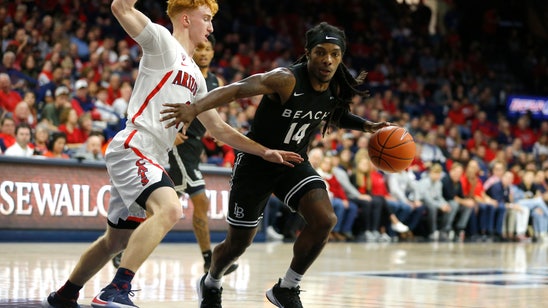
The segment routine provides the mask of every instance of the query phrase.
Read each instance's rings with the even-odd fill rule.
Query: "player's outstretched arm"
[[[277,93],[281,96],[283,96],[283,92],[291,93],[295,80],[293,74],[288,70],[284,68],[278,68],[271,71],[264,73],[252,75],[242,80],[225,86],[219,87],[209,92],[194,104],[187,105],[176,103],[169,103],[163,104],[164,108],[161,112],[162,116],[161,121],[166,123],[166,128],[182,123],[186,126],[201,112],[215,108],[240,98],[245,98],[260,95]],[[282,101],[288,97],[282,97]]]
[[[393,124],[389,122],[372,122],[362,118],[352,113],[346,112],[341,117],[339,121],[339,127],[342,128],[356,130],[360,131],[373,133],[382,128],[388,126],[392,126]]]
[[[212,135],[219,140],[241,151],[259,156],[268,161],[275,163],[283,164],[290,167],[293,167],[295,163],[301,163],[304,159],[298,154],[293,152],[269,149],[245,136],[233,128],[223,121],[216,110],[209,110],[202,113],[197,117],[200,121]]]

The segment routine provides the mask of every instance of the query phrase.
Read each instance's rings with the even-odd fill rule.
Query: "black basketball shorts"
[[[239,153],[236,160],[232,175],[230,196],[227,217],[227,222],[234,227],[252,228],[259,225],[268,198],[273,193],[293,211],[297,211],[300,199],[307,192],[315,188],[326,189],[326,185],[324,181],[312,167],[308,161],[298,164],[293,168],[278,164],[268,162],[257,156],[245,153]]]
[[[183,143],[173,148],[173,150],[169,152],[169,162],[170,166],[168,172],[175,185],[175,190],[179,193],[187,192],[191,197],[192,195],[205,189],[205,181],[201,172],[199,169],[200,159],[203,147],[201,140],[194,138],[189,138]]]

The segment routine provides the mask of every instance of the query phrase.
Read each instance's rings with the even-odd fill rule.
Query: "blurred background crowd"
[[[478,163],[476,174],[482,183],[492,176],[496,161],[513,174],[512,185],[520,185],[527,170],[538,173],[535,179],[539,194],[545,201],[548,173],[548,120],[534,113],[508,114],[506,103],[512,95],[538,96],[548,102],[548,22],[544,17],[548,12],[548,4],[543,0],[509,1],[433,0],[303,0],[299,1],[277,0],[219,0],[220,9],[214,20],[216,43],[211,70],[230,84],[252,74],[291,64],[304,52],[304,32],[322,20],[345,29],[349,47],[343,61],[355,75],[366,69],[368,77],[363,87],[371,93],[368,97],[355,97],[351,111],[372,121],[390,121],[405,127],[413,136],[417,144],[416,158],[410,169],[418,182],[435,165],[440,165],[447,175],[455,162],[466,167],[471,160]],[[110,138],[125,125],[125,113],[136,75],[141,51],[117,23],[110,12],[110,1],[64,1],[0,0],[1,48],[0,85],[0,155],[7,155],[101,161]],[[368,134],[332,129],[323,139],[318,128],[318,136],[313,145],[329,157],[345,155],[344,168],[350,176],[357,171],[356,154],[367,147]],[[244,133],[249,129],[260,97],[236,101],[219,109],[226,121]],[[206,136],[203,162],[232,167],[233,160],[222,158],[233,149]],[[165,12],[165,1],[140,0],[136,5],[153,20],[170,28]],[[484,231],[502,236],[501,229]]]

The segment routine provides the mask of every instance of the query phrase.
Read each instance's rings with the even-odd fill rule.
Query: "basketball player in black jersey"
[[[204,260],[204,271],[208,272],[211,262],[211,255],[212,255],[207,213],[210,203],[205,191],[205,181],[199,169],[200,157],[205,149],[201,140],[207,130],[198,119],[194,119],[186,131],[186,136],[180,133],[177,137],[176,142],[176,146],[169,153],[169,161],[170,167],[168,172],[175,185],[175,189],[179,195],[186,192],[189,195],[194,207],[192,219],[194,232]],[[211,72],[209,68],[214,55],[215,38],[213,34],[208,35],[208,43],[202,43],[198,44],[193,55],[194,60],[200,69],[206,81],[208,91],[224,85],[224,81]],[[114,267],[118,267],[120,263],[122,252],[112,259]],[[224,273],[225,276],[237,269],[238,264],[232,264]]]
[[[264,73],[253,75],[238,82],[213,90],[195,104],[180,106],[184,104],[166,104],[162,119],[168,127],[183,122],[185,126],[200,112],[229,102],[235,99],[264,94],[263,98],[257,110],[248,137],[266,146],[296,152],[305,157],[312,136],[320,124],[324,123],[323,133],[331,125],[341,128],[372,132],[391,124],[387,122],[373,123],[350,113],[348,109],[354,94],[364,94],[355,87],[365,78],[365,72],[355,79],[342,62],[346,46],[346,37],[342,30],[323,22],[306,32],[305,55],[289,68],[280,68]],[[323,180],[310,165],[308,160],[291,168],[270,163],[252,155],[239,153],[233,171],[228,215],[229,229],[225,240],[214,248],[211,269],[200,281],[198,287],[201,307],[221,307],[221,279],[225,270],[241,255],[251,243],[256,233],[268,197],[273,193],[293,210],[301,214],[307,223],[294,244],[292,261],[285,275],[266,294],[268,300],[278,307],[302,307],[299,296],[301,279],[327,243],[330,232],[336,223],[336,218]]]

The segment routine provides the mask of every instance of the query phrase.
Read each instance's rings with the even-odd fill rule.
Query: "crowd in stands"
[[[352,72],[369,71],[364,87],[371,93],[368,97],[355,96],[351,111],[372,121],[390,121],[405,127],[413,136],[417,145],[416,158],[405,174],[380,174],[374,182],[387,186],[374,189],[364,177],[374,173],[364,153],[369,134],[332,129],[323,137],[320,128],[313,147],[321,149],[325,157],[338,157],[329,163],[344,170],[360,193],[349,199],[361,200],[364,195],[375,196],[377,221],[366,221],[365,206],[359,202],[350,207],[343,197],[343,208],[354,211],[343,218],[336,239],[366,234],[369,239],[394,237],[394,229],[426,235],[429,239],[460,238],[541,239],[546,232],[548,189],[548,121],[528,113],[513,117],[506,115],[506,99],[513,93],[548,97],[548,43],[537,28],[524,22],[529,15],[548,10],[543,6],[527,9],[513,2],[501,7],[494,2],[437,0],[436,14],[421,1],[415,7],[396,1],[351,0],[253,1],[219,0],[220,10],[214,20],[217,43],[211,69],[229,84],[251,74],[289,65],[303,53],[305,30],[321,20],[345,28],[349,46],[344,62]],[[125,125],[125,114],[138,68],[140,49],[116,22],[110,11],[110,1],[3,1],[0,7],[1,48],[0,81],[0,155],[101,161],[110,138]],[[259,97],[235,102],[218,110],[226,121],[244,133],[250,128]],[[229,167],[233,164],[234,154],[231,148],[206,137],[207,150],[202,162]],[[144,0],[137,3],[155,21],[169,27],[164,2]],[[424,186],[441,188],[441,195],[427,197]],[[462,183],[462,193],[446,187],[458,180]],[[400,183],[408,178],[414,191],[390,183]],[[363,221],[350,227],[343,223],[348,220]],[[434,31],[430,28],[432,18],[437,21]],[[395,231],[403,238],[407,232]]]

